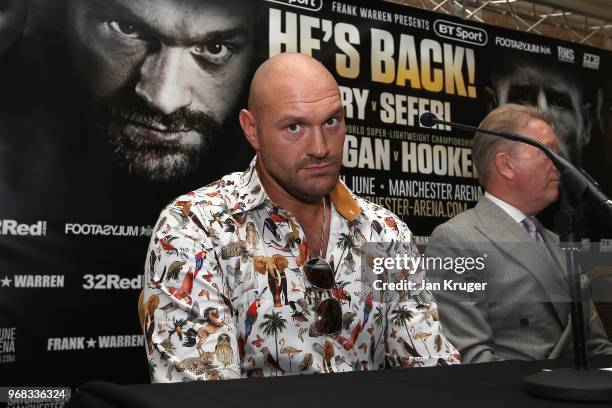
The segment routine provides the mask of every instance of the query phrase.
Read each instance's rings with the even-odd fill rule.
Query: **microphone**
[[[438,121],[438,119],[435,114],[434,114],[430,112],[426,112],[421,115],[419,120],[421,125],[425,127],[431,127],[435,125]]]
[[[456,128],[477,132],[486,133],[506,139],[531,145],[543,151],[553,163],[566,183],[566,185],[580,197],[584,197],[596,204],[599,209],[608,222],[612,221],[612,201],[601,190],[597,182],[585,171],[577,168],[566,159],[555,152],[548,146],[536,140],[520,135],[513,133],[507,133],[499,132],[477,127],[438,119],[436,115],[430,112],[426,112],[421,115],[419,120],[421,124],[426,127],[431,127],[437,124],[449,125]]]

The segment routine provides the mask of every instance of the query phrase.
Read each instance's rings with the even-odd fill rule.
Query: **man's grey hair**
[[[552,127],[552,117],[546,112],[536,107],[508,103],[500,106],[491,111],[478,126],[496,132],[512,133],[516,133],[527,125],[530,120],[535,119],[542,120]],[[500,152],[504,152],[511,155],[515,154],[520,142],[515,142],[481,132],[476,132],[472,144],[472,154],[473,162],[479,174],[479,182],[485,189],[490,177],[491,168],[495,155]]]

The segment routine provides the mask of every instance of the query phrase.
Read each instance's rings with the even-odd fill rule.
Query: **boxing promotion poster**
[[[305,13],[271,7],[269,11],[269,53],[274,54],[287,50],[308,53],[323,60],[337,77],[346,111],[347,131],[343,162],[343,179],[353,191],[388,208],[408,222],[416,235],[425,235],[439,222],[463,211],[482,194],[476,180],[477,175],[471,160],[469,135],[454,131],[448,126],[438,125],[428,129],[419,123],[420,114],[432,111],[439,119],[447,121],[479,115],[477,76],[483,67],[477,65],[476,57],[483,44],[470,46],[470,41],[449,41],[432,34],[434,30],[467,29],[453,22],[431,21],[418,16],[412,10],[373,8],[334,2],[321,6],[318,18]],[[469,33],[484,41],[486,33],[480,28]]]
[[[290,51],[307,53],[323,61],[337,78],[346,110],[347,136],[345,143],[343,179],[352,190],[390,209],[408,223],[419,244],[426,244],[428,235],[435,226],[472,206],[482,195],[470,150],[472,134],[446,125],[424,126],[418,120],[423,113],[432,112],[438,119],[476,126],[488,112],[500,104],[511,102],[536,105],[552,113],[562,156],[597,173],[597,166],[584,161],[582,156],[593,136],[596,78],[604,79],[602,61],[607,53],[549,39],[427,13],[421,10],[382,3],[313,2],[295,3],[277,1],[269,6],[269,55]]]
[[[586,169],[612,195],[609,173],[612,160],[612,55],[607,51],[505,29],[381,1],[264,0],[9,0],[0,16],[0,385],[76,386],[90,380],[130,383],[148,382],[147,360],[137,310],[147,245],[159,212],[174,197],[205,185],[230,172],[245,170],[254,153],[239,130],[238,110],[246,106],[250,79],[259,63],[281,52],[304,52],[322,61],[338,81],[346,115],[346,134],[341,177],[352,191],[393,211],[407,223],[422,247],[435,226],[475,205],[483,193],[471,158],[471,133],[445,125],[423,126],[418,117],[429,111],[440,119],[476,126],[491,109],[508,102],[536,105],[552,113],[562,155]],[[177,336],[174,321],[158,322],[158,332]]]

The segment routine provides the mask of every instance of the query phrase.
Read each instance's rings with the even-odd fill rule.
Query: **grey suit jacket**
[[[503,210],[487,198],[482,198],[475,207],[438,226],[431,235],[426,252],[427,261],[436,266],[428,268],[428,276],[432,282],[440,284],[441,290],[434,290],[442,324],[449,339],[461,353],[463,362],[484,362],[510,359],[537,360],[562,357],[572,350],[571,326],[569,321],[570,301],[565,276],[565,257],[558,247],[559,239],[555,234],[539,225],[540,231],[548,249],[548,253],[533,240],[526,231]],[[597,318],[585,307],[587,345],[590,354],[612,354],[612,345],[607,338]],[[432,261],[438,258],[446,259],[454,257],[481,257],[484,268],[474,267],[461,273],[462,268],[445,268]],[[486,285],[485,290],[453,290],[443,282],[448,281]]]

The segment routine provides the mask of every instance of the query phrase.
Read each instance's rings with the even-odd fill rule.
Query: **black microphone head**
[[[434,114],[430,112],[426,112],[421,115],[419,120],[421,125],[427,127],[431,127],[435,125],[437,123],[438,119],[435,114]]]

